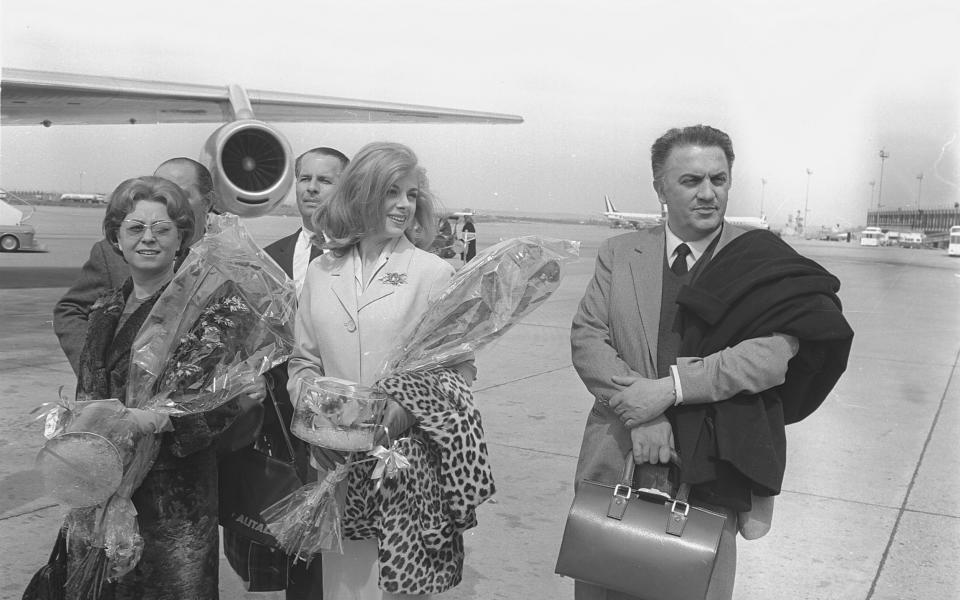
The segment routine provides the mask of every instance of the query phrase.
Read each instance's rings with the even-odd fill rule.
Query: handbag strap
[[[295,452],[286,426],[284,422],[284,418],[279,408],[276,396],[273,390],[273,384],[272,380],[268,379],[267,391],[277,414],[277,418],[288,452],[289,459],[294,462],[295,458]]]

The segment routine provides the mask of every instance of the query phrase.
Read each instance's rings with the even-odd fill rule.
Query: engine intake
[[[242,119],[225,124],[216,130],[206,142],[201,160],[209,167],[217,194],[215,208],[222,212],[228,212],[244,217],[254,217],[268,214],[283,201],[293,183],[293,172],[290,147],[285,137],[272,127],[264,122],[251,119]]]

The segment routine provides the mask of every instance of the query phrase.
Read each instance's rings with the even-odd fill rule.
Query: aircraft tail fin
[[[616,210],[612,202],[606,194],[604,196],[606,211],[607,212],[616,212]]]

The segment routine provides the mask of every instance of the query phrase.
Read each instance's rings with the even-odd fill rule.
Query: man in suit
[[[764,334],[730,342],[709,353],[687,354],[694,342],[691,324],[706,328],[683,303],[703,281],[716,282],[715,270],[730,267],[730,252],[745,252],[756,260],[755,246],[774,247],[775,259],[804,267],[831,286],[835,278],[800,256],[768,231],[747,231],[724,222],[734,156],[729,136],[711,127],[700,125],[667,131],[652,147],[654,187],[667,212],[666,225],[609,238],[599,249],[595,272],[573,321],[571,339],[573,364],[595,401],[586,424],[576,475],[577,486],[584,479],[613,483],[619,482],[627,453],[632,452],[636,463],[668,463],[675,448],[681,449],[682,481],[692,484],[691,503],[724,513],[727,517],[707,598],[731,599],[736,565],[736,534],[752,539],[766,533],[772,514],[772,497],[778,493],[785,448],[782,439],[767,439],[767,432],[745,428],[736,435],[768,442],[769,457],[757,474],[741,464],[738,448],[723,454],[731,444],[719,418],[740,404],[772,413],[760,415],[782,431],[787,404],[785,386],[791,361],[801,348],[818,351],[807,326],[797,327],[782,321]],[[576,598],[632,598],[577,581]],[[823,374],[824,366],[816,363],[813,374],[828,392],[839,373]],[[828,291],[822,294],[827,304],[839,315],[839,301]],[[840,316],[832,336],[848,336]],[[738,272],[728,280],[749,280],[750,273]],[[763,297],[744,294],[748,302],[765,303]],[[723,294],[719,286],[707,292]],[[739,469],[754,478],[737,475]],[[702,470],[715,469],[701,478]]]
[[[304,153],[295,160],[296,199],[301,218],[301,226],[297,231],[266,246],[264,250],[294,282],[299,296],[309,263],[322,253],[323,235],[315,231],[314,214],[329,201],[349,160],[342,152],[331,148],[317,147]],[[290,564],[285,582],[274,566],[283,559],[275,554],[271,549],[224,530],[224,550],[230,563],[242,578],[261,589],[278,589],[285,587],[287,600],[316,599],[322,597],[322,561],[318,555],[307,567],[302,561]],[[287,364],[283,363],[269,372],[268,383],[285,423],[291,423],[293,408],[287,390]],[[268,402],[264,408],[263,434],[272,438],[274,447],[284,447],[275,410]],[[298,469],[306,479],[308,474],[306,445],[293,437]]]
[[[93,303],[107,291],[120,286],[129,277],[129,269],[122,256],[105,238],[92,245],[88,261],[82,267],[80,277],[54,307],[54,330],[73,369],[77,373],[79,356],[86,338],[88,314]],[[213,205],[214,193],[212,177],[206,167],[190,158],[180,157],[163,162],[153,174],[174,182],[187,193],[189,201],[197,216],[195,234],[191,244],[203,237],[207,214]]]
[[[325,147],[318,147],[307,151],[298,157],[295,162],[296,196],[297,205],[301,216],[301,227],[295,232],[267,246],[265,250],[294,281],[298,295],[301,290],[309,262],[322,252],[321,247],[323,240],[322,233],[315,231],[313,217],[317,210],[327,204],[335,189],[341,173],[350,160],[340,151]]]

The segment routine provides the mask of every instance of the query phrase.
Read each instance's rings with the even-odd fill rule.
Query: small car
[[[9,225],[4,225],[0,224],[0,251],[5,252],[13,252],[19,250],[32,250],[38,248],[34,238],[35,234],[35,228],[29,224]]]

